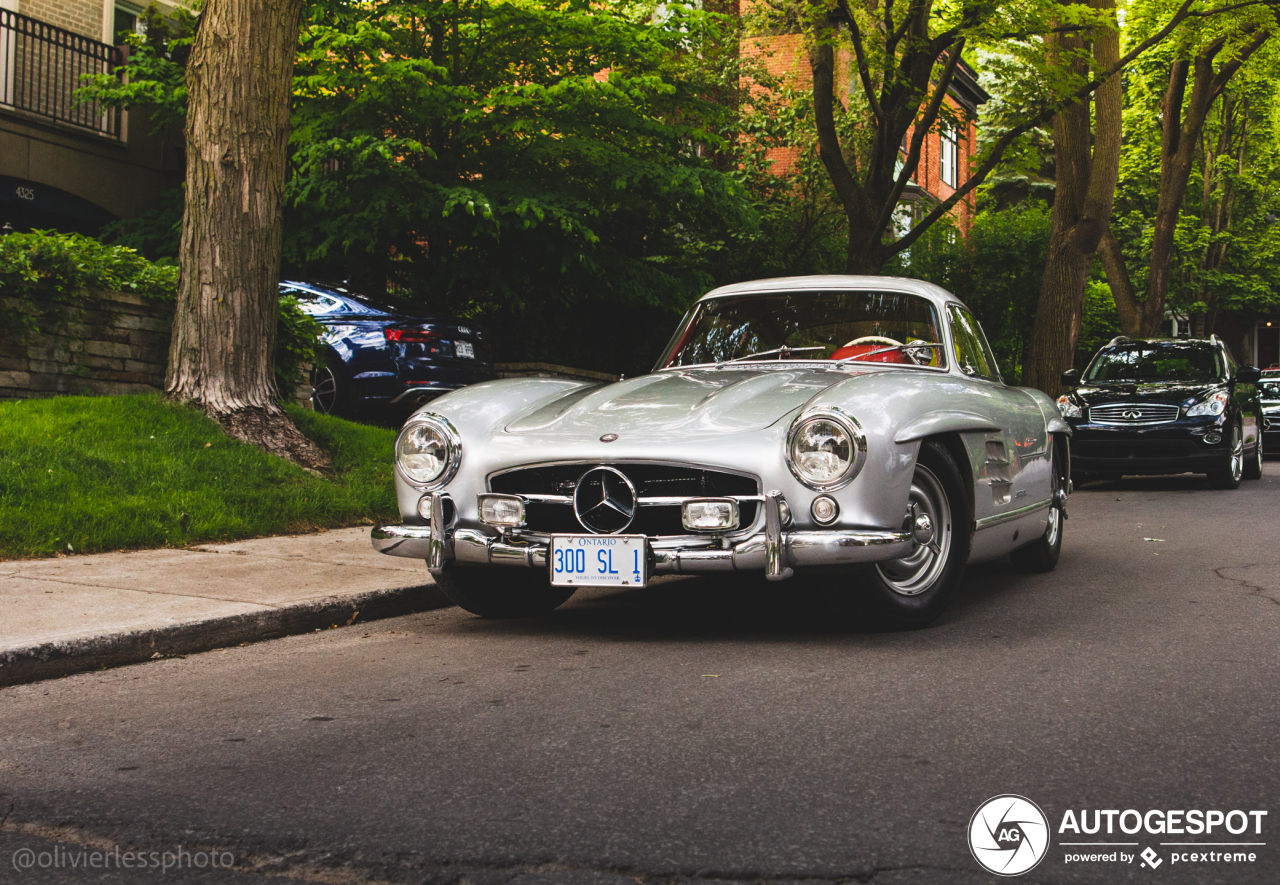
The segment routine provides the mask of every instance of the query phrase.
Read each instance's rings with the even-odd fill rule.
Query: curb
[[[327,629],[336,624],[346,624],[358,612],[357,624],[447,607],[453,605],[433,585],[419,585],[307,602],[270,610],[173,625],[167,627],[57,642],[0,651],[0,688],[148,661],[154,658],[189,654]]]

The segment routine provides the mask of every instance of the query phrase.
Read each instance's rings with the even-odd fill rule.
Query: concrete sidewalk
[[[197,547],[0,562],[0,686],[14,684],[331,627],[442,607],[449,604],[432,585],[424,563],[382,555],[370,548],[367,526],[308,535],[275,537]]]

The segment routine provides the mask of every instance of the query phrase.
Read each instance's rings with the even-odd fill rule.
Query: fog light
[[[739,514],[737,502],[731,499],[699,499],[683,502],[682,507],[682,521],[685,529],[692,531],[729,531],[737,528],[739,524]]]
[[[829,496],[823,495],[814,499],[811,506],[811,514],[816,523],[827,525],[835,521],[839,514],[839,508],[835,499]]]
[[[523,499],[515,496],[490,494],[483,494],[478,497],[480,518],[481,522],[488,525],[500,527],[519,527],[525,525],[525,505]]]
[[[428,494],[421,497],[417,505],[417,512],[422,519],[429,522],[431,518],[431,495]]]
[[[791,512],[788,505],[784,499],[779,500],[779,513],[781,524],[785,526],[790,524],[792,520]]]
[[[1222,434],[1217,431],[1210,431],[1204,434],[1204,441],[1209,444],[1217,444],[1221,442],[1223,438]]]

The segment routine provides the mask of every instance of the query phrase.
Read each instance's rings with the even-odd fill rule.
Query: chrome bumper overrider
[[[743,571],[763,571],[768,579],[779,580],[790,577],[794,568],[846,565],[884,561],[910,555],[916,547],[910,532],[881,530],[782,531],[777,498],[771,495],[766,496],[766,530],[725,548],[716,539],[650,539],[651,573],[697,573]],[[526,537],[514,532],[498,537],[472,528],[445,529],[439,507],[433,507],[432,526],[376,526],[370,534],[373,548],[385,554],[425,560],[430,570],[437,571],[447,561],[481,565],[501,565],[546,569],[548,544],[544,537]]]

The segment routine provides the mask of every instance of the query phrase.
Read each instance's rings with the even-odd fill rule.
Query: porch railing
[[[103,109],[95,102],[76,102],[75,92],[82,87],[82,75],[109,73],[119,63],[115,47],[8,10],[0,10],[0,107],[22,111],[118,140],[123,136],[123,113],[118,109]]]

